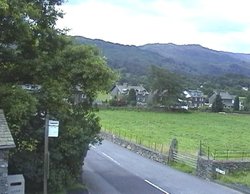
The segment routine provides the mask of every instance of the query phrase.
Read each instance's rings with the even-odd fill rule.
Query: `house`
[[[15,144],[9,129],[4,115],[3,110],[0,109],[0,188],[1,194],[7,194],[8,192],[8,155],[9,149],[10,149],[15,147]]]
[[[212,106],[213,102],[214,102],[217,94],[219,94],[222,100],[223,105],[224,103],[224,108],[232,108],[234,104],[234,101],[236,97],[235,95],[232,95],[227,92],[215,92],[209,99],[209,106]]]
[[[25,85],[20,85],[22,89],[23,89],[30,92],[38,92],[41,88],[41,86],[36,84],[23,84]]]
[[[133,89],[137,92],[136,93],[137,103],[146,103],[149,94],[148,92],[142,85],[136,86],[131,86],[126,83],[122,84],[124,85],[118,85],[118,84],[112,87],[110,94],[111,94],[112,98],[117,97],[118,99],[120,98],[128,95],[130,90]]]
[[[205,101],[205,97],[202,91],[198,90],[187,90],[183,92],[185,96],[187,103],[188,107],[191,108],[196,108],[204,106]]]
[[[245,108],[245,106],[244,106],[246,102],[246,97],[239,97],[239,110],[244,110]]]

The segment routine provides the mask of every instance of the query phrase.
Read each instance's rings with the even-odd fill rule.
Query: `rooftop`
[[[10,131],[6,120],[4,114],[3,110],[0,109],[0,149],[12,148],[15,147],[15,144],[12,136]]]

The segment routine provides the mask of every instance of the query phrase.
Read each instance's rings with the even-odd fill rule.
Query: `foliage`
[[[152,66],[151,69],[150,73],[149,78],[151,85],[151,90],[153,91],[154,95],[153,99],[155,103],[155,104],[159,104],[163,105],[168,106],[172,105],[176,103],[178,98],[181,94],[182,90],[181,80],[178,77],[178,76],[170,72],[165,69],[160,68],[156,66]]]
[[[127,97],[128,104],[133,105],[131,106],[135,106],[137,101],[136,94],[135,88],[134,90],[133,88],[129,90],[128,99]]]
[[[212,111],[215,112],[222,112],[223,110],[224,105],[223,104],[221,97],[219,94],[217,94],[214,101],[212,105]]]
[[[239,105],[240,101],[239,103],[239,98],[240,97],[236,96],[234,102],[233,108],[235,111],[239,111]]]
[[[244,107],[246,111],[249,111],[250,109],[250,92],[248,92],[245,102]]]
[[[60,189],[75,180],[80,176],[82,161],[87,152],[89,143],[94,143],[99,140],[98,133],[100,130],[99,120],[93,112],[92,103],[96,96],[98,91],[106,90],[115,78],[113,72],[107,67],[105,59],[100,55],[99,50],[92,46],[74,45],[69,38],[63,35],[64,32],[55,28],[56,21],[58,17],[62,17],[62,13],[55,6],[62,4],[61,0],[42,1],[29,0],[7,0],[0,3],[0,23],[1,27],[0,32],[0,108],[4,109],[8,123],[16,144],[16,149],[13,149],[10,155],[9,166],[9,172],[17,174],[19,173],[24,174],[27,187],[26,186],[27,193],[34,193],[42,190],[43,176],[44,118],[49,111],[50,119],[55,119],[60,121],[60,127],[59,138],[49,139],[50,161],[50,175],[49,188],[50,192]],[[29,91],[24,90],[19,86],[23,84],[35,84],[40,86],[41,88],[37,90]]]
[[[230,173],[225,175],[218,175],[218,177],[217,178],[222,181],[226,183],[237,184],[246,185],[244,186],[250,187],[250,172],[245,170],[246,171],[239,171],[234,173]]]
[[[109,101],[109,104],[112,106],[120,107],[121,106],[127,106],[127,100],[125,96],[119,96],[119,99],[116,95],[114,98]]]
[[[183,172],[191,174],[195,174],[195,170],[191,167],[183,163],[182,163],[173,162],[169,163],[171,167],[172,167]]]
[[[148,112],[133,110],[129,111],[125,110],[101,110],[98,114],[101,119],[101,123],[103,128],[111,131],[117,134],[127,134],[127,136],[138,136],[146,147],[150,141],[160,144],[168,145],[174,137],[179,141],[178,148],[180,152],[185,152],[193,154],[196,154],[199,147],[200,140],[208,145],[211,152],[215,149],[220,150],[248,150],[250,145],[249,138],[250,133],[249,129],[250,121],[250,115],[209,113],[201,112],[188,113]]]

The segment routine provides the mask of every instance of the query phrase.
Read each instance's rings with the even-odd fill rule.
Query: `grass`
[[[109,94],[104,93],[106,92],[99,92],[97,96],[97,101],[109,101],[111,99],[111,95]]]
[[[157,142],[157,144],[169,145],[173,138],[177,138],[178,142],[178,151],[195,154],[199,148],[199,142],[201,141],[209,146],[211,150],[246,150],[250,151],[250,143],[249,139],[250,135],[250,115],[230,114],[208,113],[199,112],[187,113],[171,113],[149,112],[130,110],[102,110],[97,114],[100,115],[102,127],[107,130],[119,135],[137,139],[140,138],[143,144],[148,147],[148,142]],[[250,171],[243,171],[231,174],[219,175],[217,178],[221,181],[226,183],[244,185],[250,187]],[[184,164],[174,162],[170,164],[172,167],[187,173],[194,173],[194,169]]]
[[[193,174],[195,173],[195,169],[183,163],[171,162],[169,165],[174,168],[181,171],[186,173]]]
[[[220,181],[231,184],[239,184],[244,185],[250,187],[250,171],[241,171],[234,173],[230,173],[226,175],[219,175],[218,178]]]
[[[147,142],[155,142],[159,144],[169,145],[173,138],[177,138],[178,142],[178,150],[189,153],[197,153],[199,146],[199,142],[201,141],[209,146],[211,151],[217,149],[222,150],[249,150],[250,146],[249,135],[250,137],[250,115],[230,114],[208,113],[197,112],[191,113],[171,113],[149,112],[129,110],[101,110],[98,114],[101,119],[101,124],[104,129],[111,131],[122,136],[141,138],[141,140],[147,147]]]
[[[82,190],[86,189],[86,186],[80,183],[76,183],[72,185],[62,191],[59,191],[52,194],[66,194],[71,191],[78,190]]]

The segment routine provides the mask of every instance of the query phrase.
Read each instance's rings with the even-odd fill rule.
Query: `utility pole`
[[[44,184],[43,186],[44,194],[47,194],[47,187],[48,171],[48,134],[49,116],[49,112],[47,111],[45,119],[45,130],[44,145]]]

